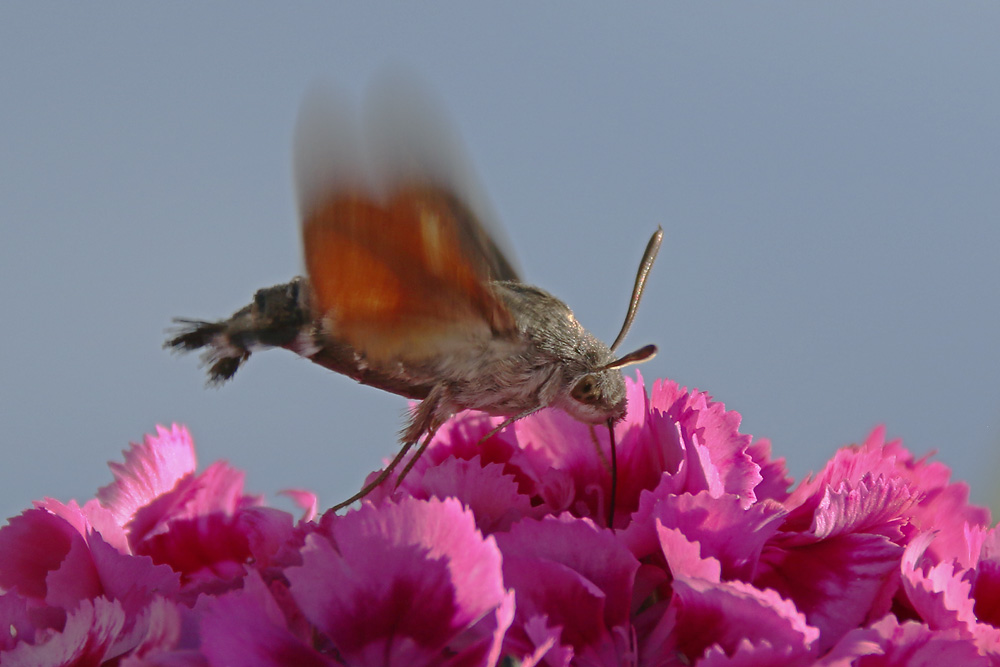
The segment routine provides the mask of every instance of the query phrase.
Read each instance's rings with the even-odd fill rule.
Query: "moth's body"
[[[257,291],[253,303],[221,322],[181,321],[187,326],[166,345],[180,350],[204,349],[211,382],[228,380],[256,348],[283,347],[363,383],[421,401],[402,435],[402,451],[374,482],[339,507],[363,496],[389,475],[413,444],[422,443],[410,466],[445,419],[465,408],[507,418],[505,424],[547,407],[560,408],[583,423],[612,425],[625,415],[626,395],[621,367],[650,358],[656,352],[653,345],[616,359],[614,352],[629,327],[662,236],[658,230],[649,243],[638,274],[625,324],[610,348],[584,329],[563,302],[542,290],[523,283],[488,229],[485,211],[454,138],[419,94],[400,98],[395,91],[378,108],[374,145],[362,150],[348,112],[328,107],[328,99],[317,98],[303,106],[296,138],[296,172],[307,278]]]
[[[493,288],[515,317],[516,335],[493,335],[485,344],[477,343],[471,350],[470,362],[475,368],[471,373],[450,363],[440,370],[445,377],[453,370],[460,380],[454,387],[456,406],[486,411],[492,415],[510,417],[542,407],[558,407],[585,423],[602,423],[608,420],[618,421],[625,413],[625,386],[620,369],[598,370],[616,360],[607,346],[579,324],[569,307],[559,299],[536,287],[510,281],[492,282]],[[589,375],[594,379],[589,403],[571,398],[570,393],[580,379]]]
[[[569,308],[561,301],[539,288],[510,281],[494,281],[490,286],[514,316],[515,330],[508,332],[483,331],[480,335],[450,341],[449,354],[431,358],[422,363],[395,362],[399,375],[439,389],[441,399],[436,413],[439,418],[464,409],[479,410],[495,416],[512,417],[544,407],[559,407],[586,423],[602,423],[611,417],[615,422],[625,414],[625,388],[620,369],[596,371],[616,359],[609,348],[580,325]],[[578,379],[591,373],[603,389],[596,405],[573,400],[567,393]]]
[[[386,361],[373,360],[338,338],[334,323],[313,314],[307,280],[299,277],[291,283],[259,291],[251,305],[235,313],[229,320],[217,323],[197,322],[187,337],[177,337],[170,345],[183,349],[204,348],[211,382],[227,381],[252,352],[281,346],[362,382],[409,398],[424,399],[437,388],[438,405],[435,411],[438,421],[466,408],[510,418],[543,407],[558,407],[585,423],[604,423],[609,417],[616,421],[625,413],[625,388],[620,369],[597,370],[616,359],[609,347],[582,327],[566,304],[540,288],[512,281],[492,281],[489,286],[515,317],[513,330],[496,331],[481,326],[447,340],[449,353],[419,360],[393,359]],[[567,394],[578,379],[589,375],[594,378],[593,394],[602,397],[596,404],[579,402]]]

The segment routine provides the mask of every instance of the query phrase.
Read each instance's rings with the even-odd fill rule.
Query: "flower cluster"
[[[446,424],[400,486],[386,483],[350,512],[317,516],[316,498],[306,491],[290,492],[305,514],[299,521],[244,492],[242,473],[220,462],[198,473],[191,439],[184,427],[160,428],[111,466],[115,480],[82,506],[46,498],[0,528],[0,639],[0,664],[13,665],[207,666],[212,665],[546,665],[705,665],[1000,665],[1000,539],[986,510],[969,505],[967,487],[950,483],[946,466],[913,456],[878,429],[863,443],[840,450],[820,473],[793,487],[781,460],[771,458],[770,443],[738,433],[740,417],[703,393],[658,380],[648,395],[640,379],[630,383],[628,416],[616,428],[619,476],[613,525],[609,526],[609,435],[550,409],[491,435],[498,419],[464,412]]]

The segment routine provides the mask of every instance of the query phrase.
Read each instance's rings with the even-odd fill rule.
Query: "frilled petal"
[[[508,427],[494,433],[495,429],[503,423],[504,419],[499,417],[492,417],[481,412],[468,410],[461,412],[441,426],[424,456],[416,464],[414,471],[419,471],[421,466],[433,466],[451,458],[467,460],[477,457],[485,463],[507,463],[519,454],[518,444],[514,437],[514,429]]]
[[[127,553],[130,549],[125,531],[118,523],[113,513],[102,506],[96,498],[87,501],[81,509],[76,501],[72,500],[65,504],[51,498],[47,498],[42,501],[34,503],[36,508],[45,510],[63,519],[69,523],[85,538],[92,530],[100,533],[103,539],[123,553]]]
[[[935,563],[929,548],[936,536],[932,533],[926,533],[917,537],[907,548],[901,562],[903,587],[908,601],[919,617],[935,630],[955,630],[961,638],[971,639],[983,654],[990,654],[1000,660],[1000,631],[993,625],[980,621],[976,614],[976,601],[971,594],[975,572],[965,569],[955,560]]]
[[[185,427],[175,424],[168,429],[158,425],[156,435],[146,435],[142,443],[130,443],[130,448],[123,452],[125,459],[124,463],[110,462],[109,466],[115,478],[115,482],[99,490],[97,496],[103,506],[110,510],[120,526],[124,526],[136,511],[161,495],[171,490],[181,479],[194,472],[197,466],[192,438]]]
[[[776,534],[786,513],[782,506],[772,501],[758,503],[746,508],[739,497],[727,494],[716,498],[704,491],[696,494],[661,494],[659,489],[644,495],[642,504],[622,538],[636,557],[642,559],[659,549],[657,530],[658,525],[677,529],[689,539],[701,544],[701,555],[718,559],[723,569],[723,578],[749,580],[753,577],[763,545]]]
[[[938,531],[938,537],[929,549],[941,559],[953,557],[946,552],[954,548],[959,554],[965,542],[964,535],[965,525],[987,527],[991,522],[989,509],[969,504],[969,487],[964,482],[950,483],[950,470],[942,462],[930,461],[928,457],[917,459],[897,440],[886,443],[884,426],[873,431],[863,446],[867,451],[881,447],[894,463],[896,474],[910,482],[915,496],[920,499],[913,509],[912,532]]]
[[[616,426],[615,431],[618,444],[619,478],[617,501],[619,520],[615,525],[622,526],[622,514],[626,517],[639,507],[643,492],[665,485],[669,479],[672,490],[679,492],[684,486],[685,456],[686,452],[678,424],[658,406],[654,409],[646,392],[641,373],[636,370],[637,379],[626,378],[628,409],[624,420]]]
[[[662,660],[681,655],[688,664],[701,664],[699,658],[711,659],[710,664],[725,664],[723,656],[735,659],[732,664],[743,664],[759,650],[761,655],[782,655],[789,665],[816,656],[819,630],[811,626],[791,601],[783,599],[773,590],[762,590],[741,582],[716,582],[698,578],[678,577],[673,582],[673,597],[660,625],[652,634],[647,661]],[[662,643],[656,642],[655,638],[662,638]]]
[[[423,480],[431,469],[445,464],[449,458],[467,460],[480,456],[483,465],[496,462],[517,485],[517,506],[530,502],[537,516],[540,510],[554,515],[566,511],[604,524],[610,500],[610,439],[606,428],[584,425],[560,410],[546,408],[487,438],[502,420],[475,413],[462,413],[442,427],[401,488],[420,498],[438,494],[459,483],[442,471],[426,478],[435,488],[423,488]],[[754,501],[754,488],[763,481],[759,466],[749,452],[751,438],[738,433],[740,417],[702,393],[690,393],[670,382],[657,382],[652,397],[647,397],[640,373],[635,381],[626,378],[628,408],[624,419],[614,427],[617,444],[618,472],[616,525],[624,527],[630,514],[640,506],[640,493],[663,485],[672,493],[707,491],[717,496],[728,493],[738,496],[746,507]],[[781,485],[783,467],[770,463],[766,447],[757,447],[756,454],[769,468],[769,485]],[[388,497],[400,498],[388,484],[371,495],[376,502]]]
[[[238,509],[258,504],[259,499],[243,495],[244,473],[229,466],[222,461],[211,465],[199,476],[190,475],[183,478],[170,490],[153,499],[147,504],[137,509],[127,527],[130,545],[137,552],[142,550],[140,546],[145,540],[153,538],[167,530],[171,522],[194,519],[213,514],[231,517]]]
[[[135,648],[148,636],[149,628],[144,626],[143,615],[154,601],[164,595],[173,595],[178,589],[178,576],[167,567],[153,565],[150,559],[121,553],[104,541],[98,533],[90,532],[85,539],[75,532],[75,527],[62,526],[64,531],[73,530],[75,535],[69,542],[69,548],[57,566],[45,573],[45,604],[62,610],[71,617],[84,602],[95,604],[107,611],[98,600],[114,601],[122,619],[113,637],[114,645],[109,650],[109,656],[120,655]],[[59,533],[61,519],[39,509],[21,516],[27,519],[26,525],[33,530],[20,541],[29,554],[31,544],[51,544],[46,538]]]
[[[895,499],[882,510],[881,519],[890,519],[893,512],[899,513],[896,527],[885,526],[894,531],[901,530],[909,535],[924,531],[937,530],[943,537],[933,551],[964,546],[965,524],[989,526],[989,511],[968,504],[968,487],[963,484],[949,484],[950,471],[943,464],[925,459],[918,460],[897,441],[885,443],[884,428],[879,426],[861,446],[841,448],[815,479],[807,480],[793,492],[786,503],[792,511],[791,524],[810,520],[813,512],[829,491],[845,487],[857,489],[879,482],[895,487]],[[868,495],[861,501],[868,503],[868,523],[880,516],[872,511],[882,500]],[[867,527],[864,532],[882,532],[901,543],[892,533]],[[910,501],[904,505],[900,504],[905,486]],[[851,530],[863,530],[858,525]]]
[[[784,527],[785,533],[799,532],[802,537],[800,541],[814,541],[851,533],[860,533],[882,535],[897,543],[902,543],[904,536],[901,529],[909,518],[914,501],[911,488],[904,480],[885,476],[872,477],[866,474],[858,480],[839,480],[827,486],[815,489],[815,494],[805,502],[792,509]]]
[[[310,534],[302,551],[303,565],[285,569],[293,596],[306,615],[326,636],[344,659],[366,665],[380,655],[378,664],[442,664],[441,652],[450,647],[481,651],[496,644],[495,634],[503,635],[498,611],[509,596],[503,588],[500,566],[500,554],[492,538],[484,538],[475,528],[474,517],[455,501],[405,499],[398,504],[364,504],[360,510],[329,520],[330,539]]]
[[[36,624],[29,612],[29,602],[27,598],[15,592],[0,593],[0,627],[7,630],[0,633],[0,653],[10,649],[19,642],[35,643]]]
[[[760,469],[748,452],[751,442],[751,436],[740,434],[738,430],[741,419],[739,413],[726,410],[722,403],[714,402],[707,393],[695,391],[689,392],[670,380],[659,380],[655,383],[650,399],[651,410],[663,413],[678,424],[690,467],[686,474],[687,483],[684,490],[692,493],[705,490],[716,496],[726,493],[737,495],[747,506],[756,499],[754,490],[762,480]]]
[[[229,665],[252,666],[293,665],[304,667],[325,667],[336,663],[298,639],[288,628],[282,611],[259,575],[252,573],[244,581],[243,589],[230,592],[210,600],[204,605],[200,619],[203,652],[211,665],[225,666]]]
[[[278,493],[289,498],[299,507],[304,511],[300,521],[305,522],[313,521],[318,515],[319,508],[317,495],[310,491],[303,489],[284,489]]]
[[[521,667],[535,667],[542,664],[548,667],[570,667],[574,655],[572,647],[564,645],[560,642],[561,628],[549,626],[545,615],[535,615],[526,620],[521,626],[525,635],[528,648],[534,647],[530,654],[526,655],[521,662]]]
[[[213,514],[203,517],[172,521],[167,530],[149,538],[138,546],[137,553],[151,557],[155,563],[168,565],[174,571],[180,573],[186,597],[191,598],[200,592],[221,591],[236,585],[245,572],[245,568],[251,555],[248,537],[238,519],[220,514]]]
[[[700,544],[687,538],[681,531],[657,523],[656,530],[667,568],[673,577],[680,578],[693,578],[716,583],[721,582],[721,565],[717,559],[710,556],[703,556]]]
[[[78,562],[81,554],[87,554],[83,536],[67,521],[44,510],[35,509],[25,511],[19,516],[9,519],[7,525],[0,529],[0,588],[7,590],[16,590],[22,595],[44,601],[48,593],[47,580],[49,573],[59,569],[72,549],[75,555],[74,562]],[[86,573],[88,580],[92,581],[93,577]]]
[[[474,513],[478,528],[485,534],[506,530],[516,521],[527,516],[540,515],[540,511],[532,507],[531,496],[521,493],[514,475],[505,473],[505,466],[497,463],[488,463],[484,465],[477,456],[470,459],[447,459],[433,467],[429,467],[406,478],[402,486],[416,499],[454,497]]]
[[[994,527],[988,533],[983,541],[981,549],[981,555],[976,565],[976,574],[972,594],[975,600],[975,611],[977,618],[996,627],[1000,627],[1000,529]]]
[[[102,593],[101,581],[88,544],[82,540],[74,540],[69,551],[57,568],[47,574],[47,594],[44,601],[48,604],[68,610],[75,608],[81,600],[95,598]],[[95,539],[100,540],[95,534]]]
[[[157,596],[173,597],[180,591],[180,575],[165,565],[155,565],[150,557],[122,554],[106,543],[98,534],[94,533],[87,539],[100,585],[102,596],[121,602],[124,612],[130,617],[138,613],[152,602]]]
[[[546,510],[533,501],[540,495],[536,480],[552,470],[548,454],[527,450],[518,446],[513,426],[494,433],[504,419],[473,411],[463,411],[448,421],[438,430],[426,452],[417,460],[399,488],[390,480],[371,492],[365,499],[376,504],[409,496],[425,499],[432,497],[455,497],[474,510],[481,530],[487,531],[501,529],[521,516],[519,512],[527,512],[529,516],[541,516]],[[413,459],[412,451],[396,471],[401,470]],[[368,476],[367,483],[377,477],[377,471]],[[510,486],[513,481],[516,493],[512,495]]]
[[[883,595],[883,588],[898,565],[902,549],[884,536],[872,534],[846,534],[812,543],[784,544],[776,539],[764,549],[758,574],[753,583],[762,588],[771,588],[792,600],[806,615],[810,624],[822,630],[821,649],[829,648],[847,632],[868,618]]]
[[[0,530],[0,625],[11,630],[0,638],[1,664],[119,664],[123,667],[209,667],[215,664],[383,664],[473,667],[516,661],[526,666],[698,664],[702,666],[972,664],[987,658],[1000,665],[1000,542],[985,510],[969,505],[966,486],[950,483],[947,467],[914,456],[878,429],[861,445],[841,450],[820,474],[791,491],[783,460],[772,458],[768,442],[739,434],[740,416],[705,395],[662,380],[647,397],[641,377],[627,381],[628,412],[614,428],[619,467],[614,530],[603,528],[610,503],[610,440],[607,428],[590,428],[555,410],[542,411],[492,434],[503,419],[465,412],[443,425],[403,485],[384,484],[357,511],[316,517],[316,496],[303,490],[292,494],[306,513],[300,522],[243,492],[243,472],[219,462],[197,475],[191,439],[182,427],[162,428],[125,453],[125,463],[111,465],[116,480],[86,504],[45,499]]]
[[[19,642],[9,650],[0,652],[0,665],[31,665],[39,667],[67,667],[71,665],[99,665],[112,656],[109,651],[114,640],[121,632],[125,622],[125,615],[119,603],[102,598],[83,601],[67,615],[65,625],[58,631],[37,634],[35,643]]]
[[[815,666],[815,661],[811,651],[802,651],[801,646],[773,646],[768,640],[761,640],[755,643],[743,638],[729,655],[719,644],[711,646],[697,663],[698,667],[796,667]]]
[[[419,479],[426,470],[453,459],[464,460],[479,459],[484,466],[491,463],[503,465],[507,474],[516,474],[519,485],[527,486],[523,491],[532,493],[531,482],[517,466],[516,459],[523,454],[514,436],[514,430],[511,426],[494,433],[504,420],[478,411],[467,410],[458,413],[439,428],[424,454],[414,463],[410,476]],[[394,484],[384,484],[366,497],[374,502],[389,498],[398,499],[399,495],[391,492]],[[412,460],[412,451],[405,461]],[[416,408],[417,402],[411,407]]]
[[[269,567],[281,561],[288,548],[298,546],[299,533],[294,525],[292,516],[286,512],[269,507],[252,507],[238,512],[233,519],[234,530],[246,539],[249,557],[257,568]],[[312,524],[304,523],[305,531],[312,529]]]
[[[866,667],[937,667],[947,665],[960,665],[964,667],[986,667],[994,663],[979,653],[974,643],[966,638],[961,638],[956,631],[942,632],[932,630],[926,625],[910,621],[901,623],[890,614],[868,628],[851,630],[823,659],[816,663],[817,667],[851,667],[862,664]]]
[[[610,531],[600,529],[588,520],[565,515],[557,518],[551,517],[538,521],[526,520],[515,525],[509,532],[496,535],[503,557],[504,581],[516,590],[517,612],[509,641],[524,657],[537,649],[525,628],[537,618],[545,618],[547,627],[560,629],[560,643],[572,647],[577,655],[588,652],[621,651],[628,634],[633,582],[639,563]]]
[[[548,512],[554,514],[569,511],[578,516],[588,517],[603,522],[607,512],[611,481],[607,460],[610,444],[606,428],[587,426],[575,420],[561,410],[546,409],[514,424],[518,443],[522,446],[522,454],[514,459],[518,465],[532,479],[537,494],[545,504]],[[602,450],[599,455],[594,443],[595,437]]]
[[[788,496],[788,490],[793,482],[787,471],[784,458],[773,459],[771,453],[771,444],[769,440],[763,438],[754,441],[748,449],[747,453],[760,469],[761,481],[754,489],[754,493],[758,500],[770,499],[780,502],[785,502]]]
[[[171,652],[178,647],[182,637],[182,612],[178,604],[164,597],[156,596],[143,608],[131,617],[127,616],[125,627],[112,646],[110,653],[116,656],[126,655],[137,661],[145,656]]]

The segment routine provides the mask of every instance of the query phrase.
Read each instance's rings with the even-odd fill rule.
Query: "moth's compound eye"
[[[593,404],[600,400],[600,395],[597,378],[592,374],[586,374],[576,384],[571,391],[572,398],[577,401],[586,404]]]

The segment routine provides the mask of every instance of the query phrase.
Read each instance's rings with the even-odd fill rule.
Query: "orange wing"
[[[356,187],[334,192],[307,211],[303,226],[306,269],[313,289],[316,309],[327,321],[331,334],[361,351],[372,361],[417,360],[442,353],[459,340],[485,337],[515,328],[513,318],[488,285],[497,272],[489,241],[462,202],[443,189],[426,183],[397,188],[382,200]]]
[[[517,274],[482,223],[487,211],[458,140],[433,100],[409,80],[395,79],[369,92],[367,143],[354,120],[353,106],[327,89],[315,89],[304,101],[296,131],[295,162],[307,275],[313,288],[316,313],[325,320],[330,335],[360,350],[374,363],[423,360],[446,352],[457,342],[480,339],[516,328],[512,316],[490,287],[490,280],[517,280]]]

